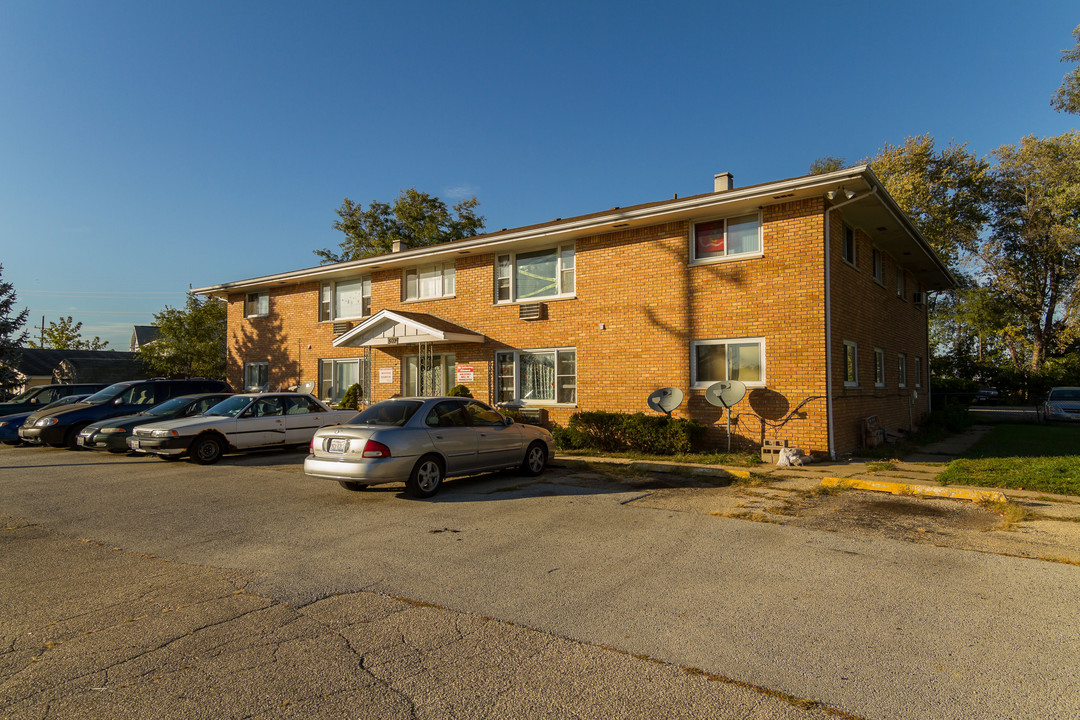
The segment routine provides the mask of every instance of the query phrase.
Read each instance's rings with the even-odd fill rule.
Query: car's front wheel
[[[189,452],[190,456],[196,463],[206,465],[215,463],[220,459],[224,452],[224,444],[220,437],[216,435],[211,434],[197,437],[190,447]]]
[[[411,495],[418,498],[427,498],[436,494],[440,489],[444,475],[444,470],[440,459],[432,454],[421,458],[414,467],[406,483],[406,491]]]
[[[547,463],[547,449],[543,443],[535,440],[528,448],[524,459],[522,463],[521,470],[525,473],[531,476],[536,476],[542,473]]]

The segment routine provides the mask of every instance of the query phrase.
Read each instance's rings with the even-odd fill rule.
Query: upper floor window
[[[455,292],[455,269],[453,261],[429,264],[416,267],[405,270],[405,300],[429,299],[453,296]]]
[[[724,340],[701,340],[692,342],[691,365],[692,384],[696,387],[706,387],[716,382],[737,380],[750,385],[763,385],[765,381],[764,362],[764,339],[754,339]]]
[[[369,275],[364,277],[342,281],[326,281],[321,284],[319,318],[321,322],[341,319],[367,317],[371,312],[371,280]]]
[[[693,226],[692,248],[694,261],[716,260],[734,256],[761,253],[762,248],[760,212],[748,215],[696,223]]]
[[[255,317],[268,315],[269,311],[269,295],[265,292],[258,292],[256,293],[248,293],[245,302],[245,317]]]
[[[907,359],[905,354],[902,353],[898,355],[898,388],[907,388]]]
[[[884,285],[883,257],[882,253],[879,249],[875,248],[873,250],[873,279],[880,284]]]
[[[859,383],[858,368],[858,348],[856,342],[844,340],[843,345],[844,387],[857,387]]]
[[[846,224],[843,224],[843,234],[842,256],[844,261],[852,265],[856,265],[857,256],[856,255],[856,242],[854,229]]]
[[[553,248],[497,256],[495,264],[495,292],[496,302],[526,301],[543,298],[572,295],[575,290],[575,251],[573,243]]]
[[[905,298],[905,275],[902,267],[898,266],[897,269],[896,274],[897,296],[901,298]]]

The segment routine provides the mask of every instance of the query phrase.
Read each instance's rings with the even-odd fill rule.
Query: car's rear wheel
[[[440,489],[444,475],[444,470],[440,459],[432,454],[421,458],[414,467],[406,483],[406,491],[411,495],[418,498],[427,498],[436,494]]]
[[[344,489],[352,491],[361,491],[367,489],[368,485],[352,481],[340,480],[339,479],[339,483]]]
[[[543,443],[535,440],[528,448],[524,459],[522,463],[521,470],[525,473],[532,476],[536,476],[542,473],[547,463],[547,450]]]
[[[196,463],[206,465],[215,463],[220,459],[224,452],[224,444],[220,437],[212,434],[198,436],[189,448],[189,453],[191,457]]]

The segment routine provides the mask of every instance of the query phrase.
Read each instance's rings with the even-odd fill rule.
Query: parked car
[[[991,387],[983,387],[976,392],[975,399],[976,403],[981,404],[996,404],[1001,396],[997,388]]]
[[[250,393],[235,395],[208,409],[200,416],[146,424],[136,428],[127,443],[132,450],[154,454],[166,459],[175,459],[186,455],[199,464],[216,463],[226,451],[284,447],[302,447],[308,445],[317,429],[349,420],[356,416],[356,410],[333,410],[309,394],[283,392],[279,393]]]
[[[21,445],[22,441],[18,434],[18,430],[32,413],[28,411],[0,417],[0,442],[10,445]],[[45,406],[42,410],[73,404],[79,402],[87,397],[87,394],[77,394],[63,397]]]
[[[543,471],[555,449],[553,436],[545,428],[517,423],[474,398],[438,398],[399,398],[373,404],[346,424],[322,429],[315,433],[304,466],[306,475],[337,480],[345,489],[358,490],[369,485],[404,481],[409,494],[423,499],[437,494],[445,477],[515,467],[530,475],[538,475]]]
[[[1050,421],[1080,421],[1080,387],[1057,387],[1052,388],[1044,405],[1044,417]]]
[[[108,384],[51,384],[32,387],[7,402],[0,402],[0,416],[26,412],[30,413],[38,411],[64,397],[78,394],[89,395],[105,388]]]
[[[105,420],[88,425],[77,435],[77,445],[95,450],[103,450],[118,453],[125,453],[131,451],[127,441],[135,428],[150,423],[200,415],[223,400],[229,397],[232,393],[204,393],[176,397],[141,413]]]
[[[157,379],[130,381],[113,384],[72,406],[40,411],[28,417],[19,431],[20,438],[25,442],[77,449],[77,438],[82,429],[91,423],[115,417],[129,415],[149,409],[176,396],[204,392],[231,392],[231,388],[225,382],[203,378],[174,379]]]

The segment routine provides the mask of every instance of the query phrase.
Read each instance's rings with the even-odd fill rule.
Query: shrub
[[[632,451],[655,455],[672,455],[690,452],[704,436],[706,427],[694,421],[638,413],[632,414],[595,411],[575,413],[571,416],[568,429],[558,428],[553,432],[558,447],[565,449],[593,449],[605,452],[617,452]]]
[[[339,409],[353,409],[355,410],[359,408],[359,403],[363,396],[362,387],[358,384],[354,384],[348,388],[338,406]]]
[[[453,397],[463,397],[472,398],[473,396],[467,386],[460,384],[453,386],[448,392],[446,396]]]

